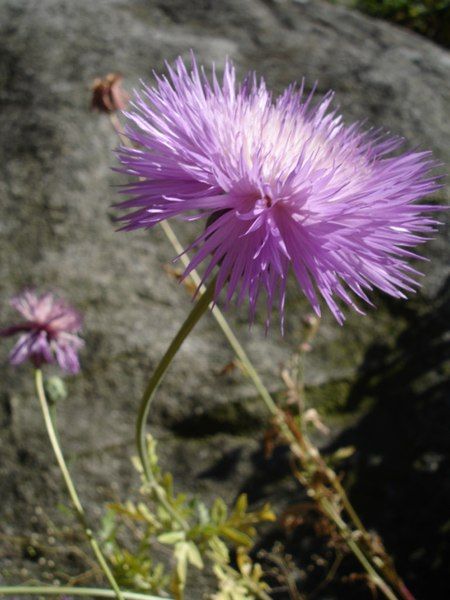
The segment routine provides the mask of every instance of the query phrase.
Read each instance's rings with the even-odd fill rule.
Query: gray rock
[[[116,201],[113,150],[117,140],[107,117],[89,112],[89,86],[94,78],[115,70],[123,73],[129,89],[180,54],[187,57],[192,47],[202,62],[222,64],[226,54],[234,59],[241,74],[252,68],[263,74],[275,91],[304,76],[310,87],[317,79],[319,95],[333,88],[347,120],[364,119],[407,137],[412,145],[433,150],[437,158],[449,165],[450,53],[413,34],[328,3],[265,0],[183,1],[119,0],[1,0],[0,5],[0,130],[1,134],[0,183],[1,320],[6,322],[11,314],[5,306],[8,298],[26,285],[57,289],[83,312],[86,320],[82,376],[68,380],[69,397],[60,410],[61,435],[91,517],[99,517],[98,502],[110,497],[112,483],[123,496],[137,482],[129,463],[137,406],[144,383],[191,306],[185,291],[166,276],[163,267],[174,254],[161,230],[128,234],[115,233],[111,205]],[[257,451],[266,416],[249,381],[238,372],[220,376],[219,372],[234,356],[210,316],[199,325],[181,350],[159,392],[151,418],[162,441],[163,462],[177,474],[180,488],[230,498],[253,477],[258,466],[250,459]],[[426,348],[440,347],[446,322],[444,287],[448,274],[448,237],[444,231],[427,248],[426,278],[418,297],[406,304],[377,298],[380,309],[363,318],[353,314],[342,329],[326,315],[313,353],[308,356],[305,372],[312,399],[328,415],[360,413],[364,393],[372,402],[385,396],[384,384],[396,387],[388,370],[400,352],[413,355],[412,370]],[[64,497],[32,390],[31,373],[25,368],[15,371],[1,365],[0,416],[2,439],[0,516],[11,534],[28,530],[36,503],[57,519],[50,506]],[[244,312],[228,316],[272,392],[281,389],[279,370],[301,338],[301,317],[309,310],[292,285],[287,333],[283,339],[274,325],[267,338],[260,321],[249,332]],[[445,380],[444,354],[422,372],[411,398],[441,398],[433,395]],[[242,455],[236,470],[218,479],[205,475],[221,457],[237,451]],[[412,348],[401,344],[422,323],[434,317],[433,339],[423,327]],[[175,224],[183,242],[194,239],[191,225]],[[5,555],[5,579],[17,579],[21,565],[9,566]],[[296,496],[288,483],[285,498],[273,495],[282,506]],[[7,343],[0,344],[0,360],[6,361]],[[354,394],[370,379],[357,402]],[[400,543],[395,548],[402,558],[406,556]],[[263,487],[259,497],[271,494]],[[35,574],[37,566],[25,564]]]

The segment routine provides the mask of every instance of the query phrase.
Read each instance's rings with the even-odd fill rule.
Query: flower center
[[[266,208],[270,208],[272,205],[272,198],[266,194],[265,194],[263,198],[264,205]]]
[[[267,209],[272,207],[274,202],[273,198],[268,194],[264,193],[256,200],[255,205],[255,209],[260,210]]]

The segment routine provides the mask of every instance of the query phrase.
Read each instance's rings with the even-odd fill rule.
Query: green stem
[[[145,427],[152,398],[171,361],[186,337],[206,310],[209,300],[205,297],[207,293],[212,291],[213,285],[207,289],[201,284],[201,280],[195,269],[190,274],[190,278],[203,294],[199,301],[190,314],[170,346],[148,384],[141,402],[137,426],[137,441],[140,456],[146,478],[154,488],[159,500],[179,523],[185,528],[184,522],[168,503],[164,492],[154,480],[148,461],[145,434]],[[283,416],[258,374],[244,349],[228,324],[223,314],[218,307],[214,305],[212,312],[214,317],[254,385],[269,412],[275,417],[281,416],[279,426],[295,448],[298,443],[291,431],[284,421]],[[389,588],[378,574],[357,544],[348,537],[347,542],[350,548],[379,588],[392,600],[396,599]],[[366,530],[352,506],[344,490],[336,476],[330,478],[335,489],[340,496],[349,515],[358,529],[367,534]],[[168,221],[162,221],[160,225],[171,244],[180,257],[186,268],[190,261]],[[340,521],[345,525],[338,515],[329,515],[340,528]],[[117,120],[112,120],[113,124],[120,137],[120,127]],[[201,299],[205,301],[200,308]],[[125,138],[124,144],[128,143]]]
[[[277,415],[278,411],[277,407],[270,394],[252,364],[250,359],[229,325],[222,312],[217,305],[212,308],[213,315],[239,360],[243,365],[248,375],[253,382],[255,387],[269,411],[273,415]],[[180,256],[180,258],[185,267],[189,266],[190,261],[169,223],[163,220],[160,224],[166,236],[175,250]],[[207,287],[201,285],[201,278],[194,269],[189,276],[197,287],[204,293]]]
[[[138,414],[136,429],[136,438],[139,455],[142,465],[145,479],[153,488],[158,499],[165,508],[177,521],[183,529],[187,529],[188,525],[173,508],[168,502],[165,492],[155,480],[149,463],[146,440],[146,426],[151,402],[159,385],[174,357],[184,341],[201,317],[206,311],[213,298],[215,285],[215,278],[207,289],[201,296],[194,306],[187,318],[179,330],[154,372],[147,385],[142,398]]]
[[[213,315],[240,361],[243,365],[269,411],[273,416],[278,414],[276,405],[267,389],[252,364],[244,349],[228,324],[220,309],[216,305],[212,309]],[[181,261],[185,267],[188,267],[190,260],[168,221],[161,221],[160,225],[164,233],[174,249],[180,257]],[[121,132],[120,122],[114,113],[110,118],[113,127],[119,136],[123,144],[132,147],[129,141]],[[201,278],[195,269],[191,271],[189,276],[202,293],[206,293],[206,287],[201,284]],[[140,440],[137,447],[142,448]],[[145,448],[145,438],[143,444]]]
[[[369,535],[366,529],[352,505],[345,490],[339,480],[335,473],[329,469],[333,473],[330,477],[331,482],[342,501],[344,507],[354,524],[356,528],[362,532],[365,536]]]
[[[103,598],[115,598],[115,592],[111,590],[101,588],[54,586],[0,586],[0,595],[54,595],[59,596],[65,594],[73,596],[85,596]],[[124,600],[162,600],[162,598],[157,596],[125,591],[122,593]],[[163,600],[170,600],[166,598]]]
[[[319,502],[331,520],[335,522],[340,531],[342,536],[354,555],[366,571],[372,581],[382,592],[388,600],[398,600],[398,598],[372,565],[370,560],[367,557],[356,541],[352,538],[352,533],[338,513],[334,509],[329,499],[323,498]]]
[[[281,416],[279,425],[291,444],[296,446],[298,442],[284,421],[283,416],[253,365],[247,354],[232,330],[220,309],[215,305],[212,309],[213,315],[239,360],[250,378],[269,412],[274,416]],[[347,543],[354,554],[373,581],[389,600],[395,600],[396,597],[374,568],[369,560],[356,542],[347,536]],[[365,534],[368,533],[350,502],[346,493],[336,476],[329,478],[343,502],[344,506],[357,528]],[[168,222],[164,221],[160,224],[167,238],[180,256],[184,266],[188,266],[189,260],[184,251],[172,228]],[[204,293],[206,288],[202,285],[198,273],[194,270],[190,273],[190,277],[196,286],[200,286],[200,290]],[[346,524],[333,511],[329,516],[334,520],[340,529]]]
[[[77,518],[83,528],[98,562],[114,592],[112,597],[116,597],[119,600],[125,600],[103,554],[97,541],[94,537],[93,533],[88,524],[85,512],[83,508],[67,467],[59,442],[49,405],[46,396],[43,383],[42,371],[38,368],[35,373],[35,380],[37,392],[49,438],[59,467],[65,481],[68,492],[73,504]]]
[[[223,314],[218,307],[214,306],[212,310],[213,315],[238,358],[244,367],[269,412],[274,416],[281,416],[279,425],[292,445],[297,446],[298,442],[284,421],[283,416],[261,379],[244,349],[230,327]],[[396,597],[384,581],[379,575],[356,542],[347,536],[346,540],[349,547],[373,581],[389,600],[396,600]],[[348,513],[358,529],[367,534],[366,530],[350,502],[345,491],[336,476],[329,478],[340,496]],[[169,223],[164,221],[160,224],[166,236],[180,256],[185,267],[189,264],[189,260]],[[341,530],[345,523],[335,513],[328,514],[336,523]],[[190,275],[195,285],[199,286],[201,281],[195,269]],[[205,291],[205,286],[200,286],[200,291]]]

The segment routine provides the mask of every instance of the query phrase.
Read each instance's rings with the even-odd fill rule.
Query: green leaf
[[[277,518],[270,505],[271,504],[265,504],[257,514],[259,521],[269,521],[273,522],[277,520]]]
[[[196,505],[196,507],[200,523],[200,524],[204,525],[208,524],[212,515],[210,516],[209,510],[203,502],[199,501]]]
[[[238,513],[244,514],[247,510],[248,506],[248,499],[247,494],[243,493],[238,498],[235,507],[235,511]]]
[[[158,541],[164,544],[176,544],[178,545],[185,540],[185,531],[173,531],[171,532],[167,532],[162,534],[157,537]]]
[[[228,512],[226,504],[222,498],[216,498],[211,509],[211,518],[214,523],[220,524],[225,522],[227,518]]]
[[[177,583],[179,588],[183,589],[185,586],[187,575],[187,570],[188,552],[189,550],[187,542],[180,542],[175,545],[174,555],[176,562],[176,573]]]
[[[187,548],[187,556],[190,563],[191,564],[196,567],[200,570],[204,567],[203,561],[199,550],[193,541],[186,542]]]
[[[161,525],[155,516],[144,503],[140,502],[137,507],[138,511],[139,514],[144,518],[147,523],[151,525],[155,528],[157,528],[161,527]]]
[[[229,552],[227,547],[223,541],[219,537],[215,536],[209,540],[209,546],[211,549],[215,562],[222,563],[228,563],[230,559],[229,556]]]
[[[341,461],[346,459],[353,455],[355,452],[355,447],[353,446],[348,446],[340,448],[337,451],[332,454],[330,458],[334,461]]]
[[[223,525],[219,528],[220,534],[226,537],[236,544],[246,546],[251,546],[253,542],[252,541],[251,537],[235,528],[230,526]]]

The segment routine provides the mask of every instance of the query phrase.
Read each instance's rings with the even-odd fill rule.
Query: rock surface
[[[252,68],[263,74],[275,91],[304,76],[310,86],[317,79],[319,95],[332,88],[347,120],[364,119],[407,137],[411,144],[431,150],[445,164],[450,165],[450,53],[413,34],[328,3],[263,0],[184,1],[122,0],[1,0],[0,5],[0,171],[1,322],[8,320],[7,299],[26,285],[57,289],[82,311],[86,318],[83,375],[68,381],[70,396],[60,410],[61,436],[90,513],[98,518],[98,502],[111,497],[111,481],[120,495],[137,482],[128,458],[133,451],[133,429],[138,400],[146,378],[190,308],[186,293],[162,269],[174,253],[161,232],[115,234],[111,205],[115,200],[112,150],[117,140],[107,117],[89,112],[89,86],[94,78],[115,70],[123,73],[130,88],[180,54],[187,56],[192,47],[202,62],[222,64],[226,54],[234,59],[241,74]],[[309,354],[305,372],[311,400],[330,417],[352,417],[352,428],[337,420],[335,444],[354,442],[359,450],[349,468],[355,476],[354,496],[369,525],[377,528],[398,561],[400,569],[419,598],[428,598],[434,584],[445,598],[445,550],[445,509],[450,499],[449,483],[441,483],[449,470],[448,424],[450,409],[444,390],[448,369],[444,331],[448,324],[448,228],[428,245],[425,286],[408,304],[378,298],[379,309],[362,318],[351,314],[344,329],[325,316],[313,353]],[[233,498],[238,490],[250,488],[255,501],[270,497],[281,507],[296,501],[298,493],[280,465],[266,465],[260,457],[261,430],[266,416],[249,382],[238,372],[219,375],[233,355],[211,317],[201,322],[180,352],[159,393],[152,416],[165,465],[173,471],[182,489]],[[0,344],[1,499],[0,519],[8,536],[29,531],[36,504],[58,519],[50,507],[64,496],[42,426],[29,372],[24,368],[13,372],[6,364],[7,344]],[[299,342],[306,306],[292,287],[287,333],[283,339],[274,326],[267,338],[260,322],[249,333],[245,313],[229,317],[271,390],[280,390],[279,368]],[[41,571],[30,559],[13,560],[7,546],[0,554],[3,578],[10,582]],[[175,224],[184,243],[193,238],[191,226]],[[203,597],[199,583],[191,600]]]

